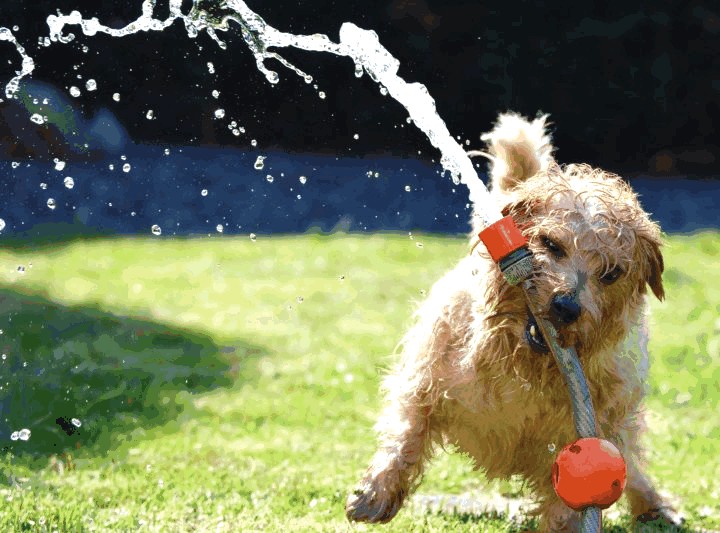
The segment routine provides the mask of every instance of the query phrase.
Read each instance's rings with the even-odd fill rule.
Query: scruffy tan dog
[[[416,324],[403,338],[401,359],[383,383],[388,403],[376,427],[381,444],[357,490],[350,494],[345,511],[350,520],[384,523],[392,519],[419,480],[436,444],[455,445],[492,478],[522,474],[538,498],[543,531],[577,531],[579,514],[566,507],[555,495],[550,478],[554,454],[549,452],[549,443],[562,447],[576,439],[567,389],[519,289],[509,285],[482,245],[436,283],[418,311]],[[657,520],[676,524],[676,516],[642,471],[639,434],[642,424],[641,403],[648,371],[646,312],[647,286],[659,300],[664,297],[660,230],[639,205],[636,195],[618,176],[579,163],[561,167],[554,161],[545,116],[530,122],[515,114],[501,115],[493,131],[481,137],[487,142],[492,192],[505,214],[511,214],[528,239],[535,263],[533,278],[548,318],[558,327],[561,345],[576,347],[588,381],[602,436],[617,444],[629,465],[626,492],[633,515],[640,521]]]

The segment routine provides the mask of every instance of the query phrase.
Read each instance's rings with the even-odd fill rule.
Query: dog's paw
[[[384,487],[375,487],[373,483],[368,483],[353,491],[348,497],[345,510],[348,520],[359,522],[381,523],[385,523],[391,520],[398,512],[405,498],[405,492],[401,489],[395,492],[390,491]]]
[[[637,529],[641,533],[653,531],[675,531],[681,529],[685,523],[685,519],[673,509],[669,507],[661,507],[648,510],[635,518]]]

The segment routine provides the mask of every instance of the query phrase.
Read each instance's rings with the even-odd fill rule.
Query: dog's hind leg
[[[349,520],[368,522],[387,522],[395,516],[407,496],[419,480],[424,468],[424,464],[431,454],[433,436],[438,433],[431,423],[433,406],[432,381],[432,368],[437,359],[446,350],[450,335],[448,325],[440,320],[428,329],[421,320],[405,338],[402,360],[394,372],[386,378],[385,383],[389,401],[375,428],[379,431],[379,448],[358,488],[349,495],[346,505],[346,514]]]

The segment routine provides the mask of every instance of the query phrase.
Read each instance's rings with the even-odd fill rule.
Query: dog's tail
[[[553,161],[551,139],[546,127],[547,115],[542,115],[531,122],[517,113],[506,113],[500,115],[492,131],[481,136],[481,140],[485,141],[487,146],[487,152],[475,152],[484,155],[490,159],[490,177],[493,190],[506,192],[510,191],[519,183],[548,168]]]

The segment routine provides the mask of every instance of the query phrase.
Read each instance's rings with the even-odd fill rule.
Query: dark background
[[[606,2],[467,2],[422,0],[271,2],[249,1],[248,5],[279,30],[304,33],[325,32],[335,41],[343,20],[377,31],[383,45],[400,60],[402,77],[426,84],[451,132],[478,147],[478,134],[488,130],[498,112],[510,109],[534,116],[540,110],[551,114],[560,161],[582,160],[624,173],[710,175],[717,171],[720,141],[714,126],[720,123],[720,9],[700,1]],[[65,14],[78,8],[85,17],[96,16],[104,23],[118,28],[139,17],[141,1],[5,0],[0,9],[0,26],[19,25],[16,35],[36,61],[35,80],[52,82],[67,95],[67,88],[94,77],[99,89],[72,101],[89,117],[102,106],[113,110],[134,141],[249,147],[251,138],[267,149],[347,155],[420,155],[429,159],[437,156],[414,127],[404,127],[405,111],[388,97],[382,97],[368,76],[356,81],[351,60],[288,50],[281,53],[318,80],[316,90],[279,65],[268,62],[282,76],[279,85],[269,85],[255,68],[253,58],[235,31],[220,35],[229,45],[224,52],[205,34],[190,40],[180,22],[165,32],[118,38],[79,36],[72,44],[37,48],[37,37],[47,35],[46,16],[58,9]],[[0,76],[7,81],[20,60],[10,44],[1,43]],[[213,119],[213,110],[220,107],[247,129],[247,135],[233,137],[225,123]],[[33,152],[14,151],[13,158],[33,157]],[[157,120],[144,119],[147,109],[153,109]],[[208,74],[207,61],[214,62],[216,74]],[[111,101],[114,91],[122,94],[121,103]],[[214,88],[221,92],[218,101],[209,94]],[[319,99],[317,90],[326,92],[327,98]],[[0,121],[0,137],[7,136]]]

